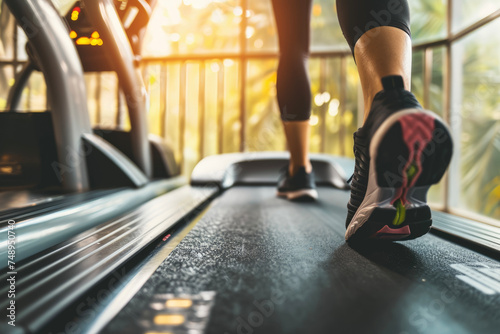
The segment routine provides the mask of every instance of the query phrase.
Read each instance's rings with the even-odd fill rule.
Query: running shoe
[[[313,200],[318,198],[315,182],[314,172],[307,173],[305,167],[301,167],[293,176],[290,175],[288,165],[281,170],[281,173],[278,184],[277,196],[286,198],[289,200]]]
[[[450,133],[447,127],[437,115],[422,108],[413,94],[404,89],[403,79],[399,76],[391,76],[382,78],[383,90],[376,95],[373,101],[370,113],[363,127],[354,133],[355,170],[351,180],[351,196],[348,206],[345,239],[351,241],[371,239],[406,240],[417,238],[427,233],[432,225],[431,211],[426,202],[427,191],[431,185],[439,182],[448,167],[452,155],[453,145]]]

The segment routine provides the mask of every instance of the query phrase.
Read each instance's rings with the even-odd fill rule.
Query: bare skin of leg
[[[383,89],[381,82],[382,77],[390,75],[402,75],[405,84],[405,88],[409,90],[411,77],[411,39],[405,32],[399,29],[392,27],[385,26],[372,29],[363,35],[357,42],[354,51],[364,96],[365,106],[364,120],[368,116],[373,98],[377,93]],[[295,121],[291,122],[283,122],[288,145],[291,157],[290,160],[289,171],[292,176],[301,166],[305,166],[308,173],[311,172],[312,168],[308,155],[309,149],[310,125],[308,121]]]
[[[364,119],[365,121],[369,113],[374,96],[383,89],[381,82],[381,78],[389,75],[401,75],[404,81],[405,89],[410,90],[411,74],[411,59],[412,51],[411,40],[407,33],[397,28],[386,26],[382,26],[370,30],[363,35],[357,42],[354,49],[354,53],[358,69],[364,97],[364,102],[365,108]]]
[[[304,121],[299,121],[283,122],[290,155],[289,171],[290,175],[294,175],[300,167],[305,166],[306,168],[306,172],[309,173],[312,171],[312,166],[309,159],[309,149],[310,127],[309,120]]]

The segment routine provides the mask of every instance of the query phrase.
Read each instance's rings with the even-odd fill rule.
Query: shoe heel
[[[393,194],[387,200],[385,206],[374,209],[365,223],[356,233],[356,237],[376,239],[403,240],[413,239],[427,233],[432,225],[431,212],[426,202],[427,192],[431,185],[438,183],[444,174],[451,159],[452,149],[452,142],[450,134],[447,128],[439,119],[429,112],[416,111],[409,113],[405,113],[394,122],[386,132],[378,145],[375,164],[378,187],[392,190],[385,192]]]
[[[438,183],[444,174],[451,159],[452,149],[452,143],[451,136],[447,128],[440,120],[429,113],[420,111],[403,115],[390,127],[378,145],[375,165],[377,174],[377,184],[381,187],[400,189],[400,192],[410,188],[428,186]]]

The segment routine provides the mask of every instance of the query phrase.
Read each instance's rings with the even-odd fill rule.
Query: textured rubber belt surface
[[[142,314],[149,304],[153,295],[162,293],[193,294],[203,291],[216,291],[215,301],[205,333],[454,333],[497,333],[499,326],[500,293],[488,295],[455,276],[462,274],[450,265],[478,263],[485,265],[498,266],[496,261],[433,235],[428,235],[416,240],[354,249],[344,242],[344,222],[349,192],[319,188],[319,201],[314,203],[294,203],[274,197],[274,187],[237,187],[225,192],[160,267],[135,297],[107,327],[103,333],[137,333],[148,332],[139,326]]]

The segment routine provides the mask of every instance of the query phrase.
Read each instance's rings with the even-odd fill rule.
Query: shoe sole
[[[319,197],[318,196],[317,190],[313,189],[304,189],[300,190],[287,192],[277,192],[277,196],[280,197],[285,198],[289,200],[294,200],[298,201],[303,200],[315,200]]]
[[[346,231],[345,239],[349,241],[372,239],[393,240],[409,240],[422,236],[428,232],[432,224],[431,211],[426,202],[427,192],[431,185],[438,183],[444,174],[450,162],[453,146],[450,133],[446,125],[434,113],[417,109],[406,109],[394,114],[385,121],[376,132],[372,139],[370,146],[370,162],[367,191],[364,199],[354,216]]]

